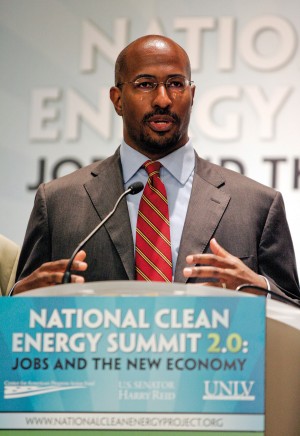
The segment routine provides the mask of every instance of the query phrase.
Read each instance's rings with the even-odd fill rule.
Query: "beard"
[[[171,137],[166,137],[165,132],[157,133],[159,138],[155,139],[141,131],[139,138],[139,145],[141,149],[150,154],[154,154],[161,153],[167,154],[176,149],[177,145],[179,142],[180,136],[179,132],[174,133]]]
[[[131,132],[131,136],[135,143],[139,145],[139,149],[147,154],[153,155],[160,154],[168,154],[176,149],[180,140],[181,136],[180,132],[181,131],[177,130],[170,136],[169,132],[156,132],[156,138],[152,137],[148,132],[147,134],[144,128],[150,118],[155,115],[167,115],[173,118],[175,125],[180,125],[181,121],[177,114],[172,113],[168,110],[163,109],[159,109],[151,113],[146,114],[143,118],[141,122],[141,128],[138,135],[136,132]]]

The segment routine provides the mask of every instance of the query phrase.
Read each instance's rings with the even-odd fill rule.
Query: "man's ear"
[[[192,96],[192,106],[193,106],[195,94],[196,88],[195,84],[194,86],[193,84],[191,88]]]
[[[110,98],[114,106],[116,113],[120,116],[122,116],[122,108],[121,95],[121,91],[117,86],[116,88],[115,86],[110,89]]]

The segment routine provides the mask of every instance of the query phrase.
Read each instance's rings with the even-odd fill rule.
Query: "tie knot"
[[[143,165],[147,172],[149,177],[151,177],[155,175],[155,174],[159,176],[161,165],[162,167],[161,162],[148,160]]]

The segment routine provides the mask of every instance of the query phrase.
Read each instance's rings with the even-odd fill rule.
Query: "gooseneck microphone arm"
[[[272,296],[276,299],[278,300],[294,306],[298,308],[300,308],[300,302],[296,300],[292,300],[292,298],[294,299],[299,298],[294,294],[290,292],[286,291],[285,290],[286,297],[275,292],[262,287],[251,284],[244,284],[237,287],[236,290],[238,292],[246,291],[246,289],[251,290],[249,289],[255,290],[264,295],[270,294]],[[291,298],[286,298],[289,297]]]
[[[130,194],[134,195],[138,193],[142,190],[144,186],[142,182],[136,182],[129,186],[129,188],[123,192],[116,202],[114,207],[108,215],[91,231],[85,239],[81,241],[74,251],[72,255],[67,264],[64,275],[62,281],[63,284],[70,283],[71,281],[71,267],[75,257],[77,254],[94,235],[110,218],[115,212],[118,206],[121,201],[126,195]]]

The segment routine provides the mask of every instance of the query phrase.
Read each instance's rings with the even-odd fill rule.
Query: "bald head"
[[[187,78],[191,79],[191,71],[190,62],[187,54],[183,48],[171,39],[160,35],[147,35],[137,39],[131,43],[121,51],[116,61],[115,68],[115,84],[122,83],[127,75],[130,65],[138,60],[141,55],[142,58],[144,52],[151,53],[155,56],[162,55],[166,52],[172,52],[174,56],[181,56],[186,64]]]

